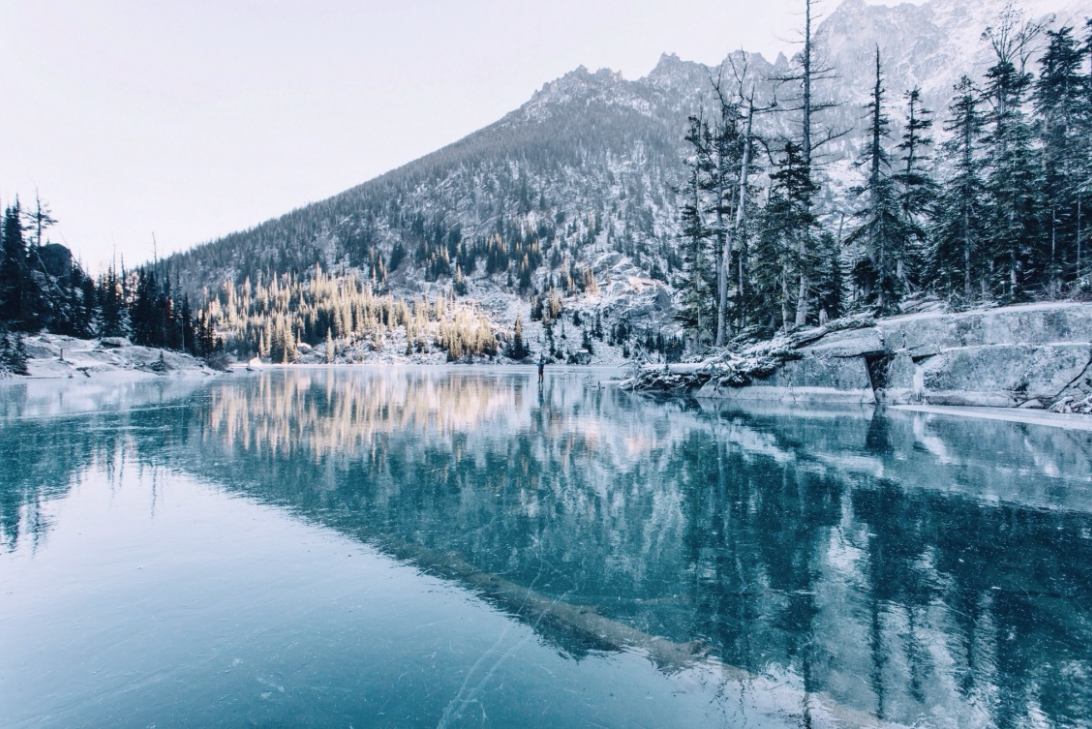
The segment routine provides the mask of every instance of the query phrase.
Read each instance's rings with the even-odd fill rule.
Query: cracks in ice
[[[479,669],[491,656],[497,653],[511,627],[511,623],[506,621],[503,629],[492,646],[480,656],[468,672],[459,690],[447,705],[437,725],[437,729],[443,729],[459,719],[467,706],[477,702],[482,712],[483,722],[487,717],[484,706],[477,698],[503,663],[509,658],[527,641],[528,635],[522,637],[510,646],[495,660],[477,683],[467,692],[467,687]],[[524,601],[516,612],[521,614],[527,606],[527,596],[531,594],[543,571],[543,560],[541,550],[541,542],[535,541],[539,555],[539,569],[524,594]],[[532,625],[532,632],[538,629],[548,610],[542,610]],[[550,606],[555,606],[566,598],[569,593],[565,593],[551,601]]]

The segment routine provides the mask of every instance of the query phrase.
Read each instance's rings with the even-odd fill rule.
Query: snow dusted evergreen
[[[95,282],[64,246],[47,241],[47,229],[56,222],[47,204],[37,198],[34,209],[24,209],[18,198],[5,209],[0,235],[0,372],[27,375],[24,335],[41,331],[82,340],[93,337],[131,339],[136,345],[171,349],[207,357],[220,347],[206,314],[202,313],[195,318],[186,296],[175,297],[169,277],[158,263],[120,272],[112,267]]]
[[[798,125],[781,138],[761,140],[772,161],[764,188],[766,204],[731,252],[715,245],[702,258],[691,251],[722,227],[720,179],[713,163],[716,134],[695,132],[701,120],[693,119],[686,139],[696,151],[689,159],[690,177],[681,207],[687,266],[683,323],[697,344],[715,343],[704,321],[735,320],[740,331],[756,327],[768,336],[779,330],[820,325],[847,312],[887,315],[898,313],[903,299],[925,295],[940,297],[956,308],[995,303],[1007,304],[1087,294],[1090,284],[1085,245],[1092,165],[1078,142],[1092,136],[1092,77],[1084,56],[1092,57],[1092,23],[1086,22],[1083,56],[1070,25],[1049,31],[1046,21],[1029,21],[1009,5],[982,34],[991,58],[980,87],[966,75],[953,89],[941,166],[930,170],[932,120],[919,86],[904,91],[905,117],[901,143],[893,144],[887,74],[881,46],[873,49],[872,86],[863,117],[858,160],[848,171],[860,180],[843,194],[838,178],[818,165],[819,152],[844,134],[826,114],[818,123],[816,116],[835,107],[816,101],[816,86],[826,75],[812,60],[810,24],[805,26],[804,51],[794,59],[795,72],[781,78],[802,88],[800,102],[787,116]],[[700,273],[706,260],[743,272],[727,300],[705,294]],[[741,94],[721,106],[745,104]],[[1038,64],[1039,80],[1036,85],[1032,65]]]

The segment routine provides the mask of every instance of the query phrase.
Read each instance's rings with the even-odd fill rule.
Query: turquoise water
[[[98,390],[8,384],[0,389],[0,727],[318,726],[857,726],[881,723],[927,726],[1089,726],[1092,718],[1092,434],[1030,425],[891,411],[724,407],[634,397],[598,383],[609,371],[556,368],[538,388],[531,370],[450,368],[314,369],[227,376],[207,383],[156,383]]]

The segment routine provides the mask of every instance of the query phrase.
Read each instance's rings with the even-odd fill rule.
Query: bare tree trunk
[[[1058,281],[1058,271],[1055,260],[1056,256],[1057,220],[1056,210],[1052,205],[1051,214],[1051,245],[1050,272],[1049,295],[1051,299],[1057,298],[1057,293],[1060,287]]]
[[[725,162],[722,151],[718,151],[716,191],[717,195],[716,214],[717,236],[721,245],[717,265],[718,300],[715,345],[719,347],[723,346],[725,339],[728,280],[728,270],[730,255],[730,241],[724,224],[723,207],[725,170],[724,169]]]
[[[811,15],[812,0],[805,0],[806,10],[804,48],[802,63],[803,63],[803,127],[802,150],[807,171],[810,178],[812,157],[811,129],[812,123],[812,91],[811,87],[812,77]]]
[[[743,318],[742,314],[743,300],[744,270],[742,245],[737,245],[746,219],[745,206],[749,176],[751,141],[753,129],[755,86],[753,82],[748,102],[748,113],[746,129],[744,137],[744,146],[739,179],[739,197],[734,225],[731,231],[731,236],[729,256],[733,247],[738,250],[739,287],[737,293],[737,327],[742,328],[743,324]]]
[[[972,284],[971,277],[971,248],[969,216],[965,211],[964,216],[964,264],[965,268],[964,277],[964,293],[966,301],[970,301],[971,297]]]
[[[788,271],[784,271],[781,276],[782,282],[782,303],[781,307],[782,311],[782,327],[786,329],[788,328],[789,315],[788,307],[789,303],[789,294]]]
[[[798,327],[806,325],[808,309],[808,303],[807,299],[808,289],[808,281],[806,275],[800,274],[795,325]]]
[[[802,148],[805,166],[809,180],[811,179],[812,153],[811,129],[812,125],[812,51],[811,20],[812,0],[805,0],[805,33],[803,59],[803,115]],[[796,326],[802,326],[806,323],[808,283],[805,272],[801,270],[799,278],[799,289],[795,322]],[[802,267],[806,251],[804,249],[806,237],[799,242],[798,261]]]
[[[1077,221],[1076,272],[1076,276],[1079,280],[1081,273],[1082,243],[1082,201],[1078,197],[1077,208]]]

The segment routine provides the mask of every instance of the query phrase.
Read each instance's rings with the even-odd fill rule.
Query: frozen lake
[[[521,726],[1088,726],[1092,721],[1092,432],[916,412],[729,407],[643,399],[598,384],[617,371],[553,368],[540,388],[530,368],[281,369],[190,384],[167,381],[94,389],[40,383],[0,385],[0,726],[9,727],[341,726],[346,727]]]

